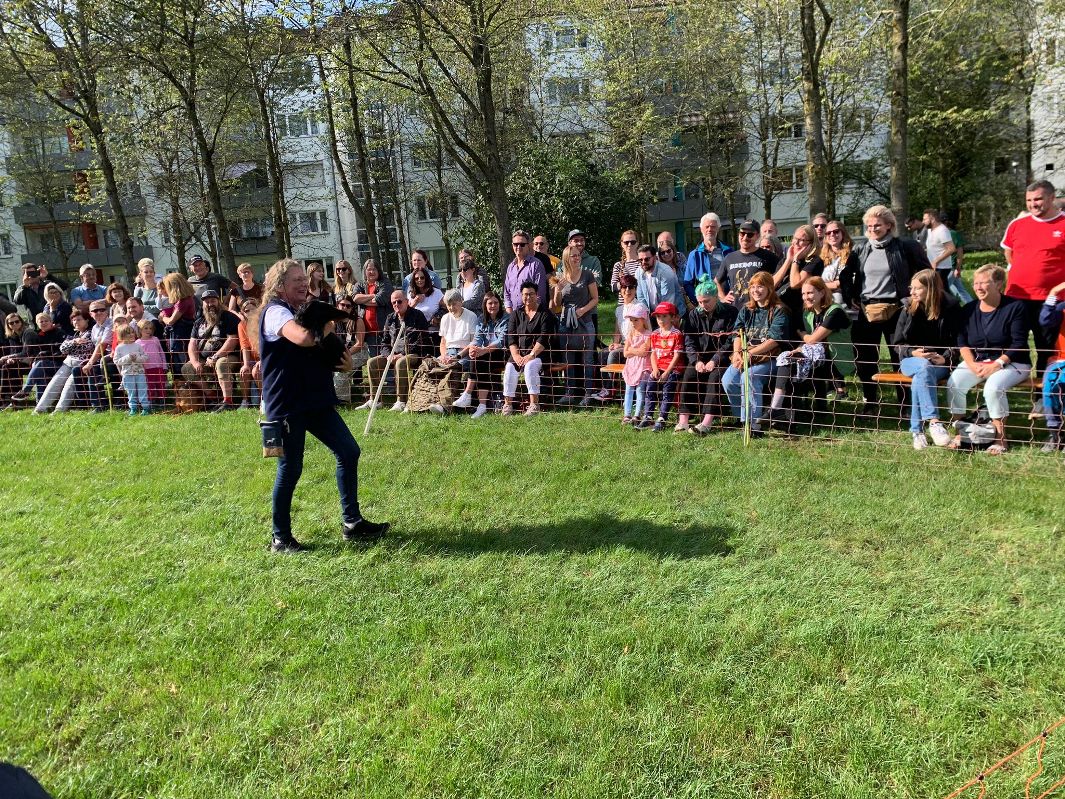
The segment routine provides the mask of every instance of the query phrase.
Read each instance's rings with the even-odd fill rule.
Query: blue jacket
[[[643,303],[653,314],[655,305],[659,302],[672,302],[677,308],[679,314],[683,317],[686,313],[686,305],[684,301],[684,293],[674,270],[667,265],[659,261],[655,265],[650,275],[642,269],[638,269],[635,276],[637,281],[637,301]],[[655,299],[652,303],[649,293],[649,285],[653,280],[655,287]]]
[[[705,279],[714,280],[723,258],[734,249],[719,241],[713,251],[708,253],[704,241],[699,246],[690,252],[687,259],[684,275],[683,285],[684,291],[694,304],[696,302],[695,287]]]

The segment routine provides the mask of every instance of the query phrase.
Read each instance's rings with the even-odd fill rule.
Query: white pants
[[[542,361],[539,357],[527,362],[524,368],[525,381],[528,392],[533,395],[539,395]],[[505,398],[513,399],[516,394],[519,374],[513,362],[508,360],[505,366],[503,377],[503,394]]]
[[[58,399],[62,406],[62,398],[66,399],[66,407],[58,407],[57,410],[68,410],[73,401],[75,387],[73,373],[75,367],[69,365],[64,361],[39,397],[34,412],[41,413],[48,412]],[[69,390],[66,388],[69,381]]]
[[[1030,365],[1010,363],[1004,368],[994,373],[985,380],[983,395],[990,417],[997,420],[1006,418],[1009,413],[1006,391],[1029,377],[1031,369]],[[968,392],[984,380],[969,369],[968,364],[962,363],[949,377],[947,383],[947,393],[950,412],[954,415],[964,414],[966,410],[966,400]]]

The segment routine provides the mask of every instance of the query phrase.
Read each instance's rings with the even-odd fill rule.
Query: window
[[[306,212],[299,212],[292,215],[295,222],[293,232],[297,235],[306,235],[324,233],[328,232],[328,217],[326,211],[308,211]]]
[[[773,189],[783,192],[805,190],[805,166],[786,166],[784,167],[779,167],[773,170],[770,177],[770,184]]]
[[[272,217],[260,217],[233,221],[230,225],[231,237],[236,240],[261,239],[268,239],[274,237],[275,231]]]
[[[22,152],[27,154],[42,155],[60,155],[70,152],[69,139],[64,133],[63,135],[40,136],[28,136],[22,138]]]
[[[308,188],[325,186],[325,176],[323,163],[316,163],[295,165],[287,169],[284,175],[285,191],[295,191]]]
[[[545,40],[545,49],[549,51],[553,49],[560,50],[579,48],[583,49],[588,47],[588,35],[572,26],[562,26],[550,31]]]
[[[576,101],[587,101],[590,95],[590,85],[588,79],[574,78],[555,78],[548,81],[548,102],[552,105],[563,105]]]
[[[119,236],[117,231],[108,228],[103,231],[103,242],[105,248],[117,248],[121,246]]]
[[[4,233],[0,235],[0,256],[10,256],[13,254],[12,241],[10,234]]]
[[[56,251],[57,249],[53,233],[50,231],[39,231],[28,234],[28,238],[30,243],[35,246],[37,250],[47,252]],[[60,237],[63,249],[68,253],[76,248],[80,245],[80,239],[74,230],[67,229],[60,231]]]
[[[417,197],[416,204],[417,216],[420,221],[437,221],[443,218],[443,204],[438,196]],[[457,218],[459,214],[459,204],[457,195],[452,194],[448,196],[447,213],[448,218]]]
[[[275,118],[275,126],[279,137],[306,137],[319,135],[320,127],[318,120],[309,111],[297,114],[278,114]]]
[[[784,139],[802,139],[805,135],[805,127],[804,120],[801,116],[793,115],[783,115],[775,119],[775,132],[778,137]]]
[[[0,283],[0,291],[3,295],[9,299],[12,298],[17,290],[15,284],[11,283]]]
[[[1045,171],[1050,172],[1054,171],[1055,167],[1055,163],[1048,163],[1046,164],[1045,165]],[[8,253],[3,253],[6,254],[10,254]]]

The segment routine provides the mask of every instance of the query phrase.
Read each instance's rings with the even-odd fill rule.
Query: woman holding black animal
[[[336,410],[336,400],[331,367],[321,352],[321,344],[313,333],[296,322],[295,311],[307,301],[308,277],[297,261],[285,258],[272,266],[265,279],[265,306],[260,318],[259,329],[264,412],[274,433],[278,434],[283,452],[279,458],[272,498],[273,515],[272,552],[292,552],[304,549],[291,533],[291,498],[302,472],[306,433],[315,436],[334,453],[337,463],[336,475],[342,507],[342,535],[345,540],[368,542],[380,537],[388,530],[389,524],[377,524],[364,519],[359,506],[357,472],[360,450],[353,436]],[[322,343],[335,336],[333,322],[323,325]],[[342,366],[350,369],[350,360],[345,352]]]

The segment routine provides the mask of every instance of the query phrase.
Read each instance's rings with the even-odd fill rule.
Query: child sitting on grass
[[[623,425],[631,424],[634,419],[640,417],[644,402],[644,377],[650,373],[650,331],[647,308],[642,303],[631,303],[624,306],[623,315],[630,325],[629,333],[624,343],[623,355],[625,359],[622,375],[626,386],[624,398]]]
[[[145,365],[145,375],[147,383],[148,399],[151,406],[159,407],[164,403],[166,383],[166,357],[159,340],[155,335],[155,325],[151,320],[143,319],[138,324],[140,337],[138,342],[148,356],[148,360]]]
[[[646,404],[644,414],[636,429],[651,428],[650,413],[658,403],[658,416],[653,426],[653,432],[663,432],[679,377],[684,364],[683,335],[676,325],[679,317],[677,307],[671,302],[660,302],[653,311],[659,328],[650,336],[651,354],[651,373],[644,378]]]
[[[113,353],[113,359],[122,376],[122,385],[128,397],[129,415],[136,416],[139,404],[141,415],[147,415],[150,411],[145,365],[149,359],[148,355],[137,341],[137,334],[131,325],[123,323],[117,327],[116,334],[118,343]]]

